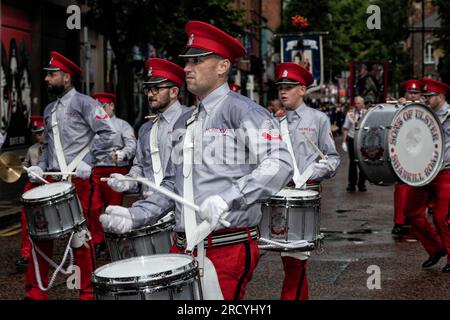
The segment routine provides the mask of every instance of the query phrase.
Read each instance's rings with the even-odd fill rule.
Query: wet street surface
[[[323,247],[313,251],[309,260],[307,272],[310,300],[323,300],[384,299],[393,300],[411,299],[450,300],[450,274],[441,273],[441,269],[445,264],[445,258],[428,270],[421,270],[421,264],[429,257],[420,244],[412,238],[394,238],[391,233],[393,225],[393,187],[380,187],[367,184],[368,192],[346,192],[347,183],[348,155],[343,153],[343,160],[336,176],[323,184],[321,208],[321,231],[324,235]],[[0,231],[0,299],[22,299],[24,295],[24,273],[16,270],[15,263],[20,253],[20,235],[17,224],[11,224]],[[283,278],[283,269],[279,253],[261,251],[261,258],[253,277],[247,288],[246,299],[279,299]],[[78,299],[78,292],[66,289],[66,278],[59,276],[49,294],[50,299]],[[66,243],[60,240],[55,250],[56,255],[55,262],[60,261]],[[372,288],[374,268],[380,271],[380,289]],[[105,253],[98,261],[97,267],[110,261]],[[340,146],[339,138],[336,144]]]

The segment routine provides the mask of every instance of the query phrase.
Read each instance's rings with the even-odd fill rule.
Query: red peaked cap
[[[101,103],[103,104],[108,103],[115,103],[115,95],[111,93],[101,92],[93,94],[93,98],[97,100]]]
[[[406,91],[416,93],[420,93],[423,86],[423,84],[420,80],[410,79],[412,80],[408,80],[402,83],[401,88],[402,88]]]
[[[307,70],[303,67],[296,63],[290,62],[284,62],[286,63],[281,63],[276,66],[275,73],[277,76],[278,81],[277,84],[299,84],[307,87],[311,85],[314,80],[312,74]]]
[[[429,95],[433,93],[437,93],[441,94],[446,95],[448,91],[450,88],[447,84],[440,82],[430,78],[423,78],[419,80],[421,80],[423,84],[423,88],[422,88],[424,92],[423,95]]]
[[[164,59],[156,58],[151,58],[147,60],[145,67],[147,71],[147,81],[143,82],[146,84],[155,84],[163,82],[168,80],[173,82],[179,86],[181,86],[185,78],[185,74],[183,68],[182,68],[176,64]]]
[[[55,51],[50,52],[51,58],[48,67],[44,68],[44,70],[53,71],[63,71],[72,75],[80,76],[81,74],[81,70],[77,64]]]
[[[240,86],[234,83],[230,83],[229,86],[231,90],[235,92],[239,92],[241,88]]]
[[[190,48],[194,48],[204,50],[204,52],[209,52],[214,53],[233,62],[247,53],[240,41],[225,32],[210,24],[200,21],[189,21],[184,28],[188,37],[188,41],[186,45],[186,50],[184,54],[180,55],[180,57],[190,57],[190,51],[195,51]],[[202,55],[201,53],[197,55]]]
[[[43,116],[36,115],[30,117],[31,120],[32,132],[39,132],[44,130],[45,124],[44,126]]]

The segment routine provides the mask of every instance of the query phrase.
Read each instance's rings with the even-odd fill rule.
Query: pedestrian
[[[44,132],[44,127],[43,116],[31,116],[31,120],[32,132],[36,141],[37,142],[28,148],[25,158],[23,162],[23,166],[28,167],[34,166],[37,164],[38,160],[42,153]],[[25,212],[23,208],[21,208],[21,227],[22,225],[21,257],[16,262],[16,266],[21,270],[26,269],[28,265],[30,257],[31,249],[31,244],[29,240],[27,222]],[[40,185],[32,182],[31,181],[27,181],[24,187],[23,192],[25,192]]]
[[[331,130],[330,120],[324,112],[314,109],[305,104],[304,100],[307,87],[313,83],[313,77],[311,73],[297,63],[286,62],[276,66],[277,83],[279,96],[286,110],[286,117],[279,119],[283,138],[287,142],[294,165],[294,183],[299,187],[295,180],[306,171],[309,166],[313,167],[312,174],[306,182],[306,190],[321,191],[320,181],[333,177],[340,162],[340,157],[337,151]],[[285,275],[281,295],[281,300],[308,300],[308,284],[306,272],[307,262],[311,252],[289,251],[281,254]],[[311,140],[327,158],[316,161],[318,154],[315,148],[310,146]]]
[[[358,166],[356,162],[356,158],[354,149],[355,141],[355,127],[360,119],[365,115],[364,100],[361,96],[356,96],[354,99],[354,106],[353,110],[349,110],[346,115],[343,127],[343,138],[342,149],[349,154],[348,186],[346,190],[349,192],[356,192],[356,185],[358,185],[358,189],[361,193],[367,191],[365,184],[366,182],[366,178],[363,172],[359,170]]]
[[[80,299],[93,299],[91,276],[95,267],[95,254],[86,228],[90,227],[90,208],[91,188],[90,179],[93,161],[100,151],[111,147],[115,131],[111,120],[99,103],[92,98],[78,92],[74,87],[74,80],[81,75],[81,69],[73,62],[57,52],[52,51],[49,66],[43,69],[47,71],[45,80],[49,94],[56,96],[57,100],[50,103],[44,110],[44,122],[45,126],[43,148],[42,154],[36,166],[31,166],[29,170],[30,181],[37,181],[34,175],[42,177],[44,171],[66,172],[75,170],[76,176],[70,180],[75,186],[78,197],[86,219],[86,224],[73,238],[71,245],[74,251],[76,265],[80,268]],[[26,278],[26,299],[48,299],[48,292],[40,290],[35,274],[35,263],[29,263]],[[49,263],[38,254],[38,265],[43,286],[48,286],[48,275]],[[34,241],[36,246],[51,259],[53,252],[53,240]],[[94,139],[95,134],[98,138]]]
[[[100,215],[105,208],[110,205],[122,205],[123,198],[123,194],[112,190],[105,181],[101,181],[102,178],[108,177],[114,173],[123,175],[128,173],[130,162],[134,157],[136,152],[136,139],[134,130],[128,122],[119,118],[115,114],[115,95],[111,93],[101,92],[92,95],[102,106],[106,113],[110,118],[116,132],[113,138],[113,144],[110,148],[100,150],[97,155],[94,161],[94,167],[92,173],[92,183],[93,191],[91,211],[91,231],[96,257],[99,257],[102,252],[106,250],[106,247],[103,229],[99,220]]]
[[[174,153],[162,184],[190,201],[200,205],[200,211],[197,215],[188,207],[184,207],[179,203],[175,203],[176,240],[171,253],[183,253],[186,249],[186,232],[191,235],[190,225],[207,221],[212,232],[197,248],[205,246],[206,254],[216,270],[222,295],[227,300],[244,298],[246,287],[259,260],[258,235],[257,227],[261,219],[261,200],[276,194],[292,177],[292,160],[285,144],[281,139],[278,124],[265,109],[248,98],[230,90],[227,80],[233,63],[246,54],[241,42],[212,25],[199,21],[189,21],[185,28],[188,38],[186,49],[180,57],[184,58],[187,90],[198,97],[198,109],[180,118],[175,126],[177,133],[172,137],[178,152]],[[131,208],[113,207],[103,219],[104,225],[120,232],[128,232],[131,228],[154,223],[174,206],[173,201],[158,192],[146,199],[135,203]],[[219,220],[226,219],[230,225],[226,226]],[[244,159],[254,159],[251,165]],[[224,144],[226,149],[224,159]]]
[[[423,88],[423,94],[428,105],[441,122],[444,134],[444,151],[443,168],[433,180],[425,186],[413,188],[408,191],[404,210],[406,217],[410,222],[414,233],[417,237],[430,257],[422,264],[422,268],[429,268],[438,263],[441,258],[447,256],[447,262],[441,272],[450,273],[450,231],[448,218],[450,203],[450,106],[446,101],[446,96],[450,88],[447,84],[428,78],[422,78]],[[427,219],[425,211],[429,199],[432,199],[433,207],[433,211],[432,215],[434,227]]]
[[[268,108],[267,108],[269,112],[273,115],[274,118],[280,118],[285,116],[286,112],[284,107],[279,99],[273,99],[269,101]]]

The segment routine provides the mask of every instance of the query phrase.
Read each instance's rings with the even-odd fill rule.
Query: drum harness
[[[290,137],[288,129],[287,121],[287,117],[285,115],[280,121],[280,128],[283,139],[287,145],[288,149],[293,161],[294,170],[294,174],[293,178],[296,188],[306,190],[306,182],[310,177],[313,172],[313,164],[307,167],[303,174],[300,175],[293,151],[292,143]],[[262,237],[258,240],[266,244],[262,245],[258,245],[260,249],[272,249],[276,248],[291,249],[307,249],[311,248],[311,243],[305,240],[299,240],[294,242],[286,243],[281,243],[281,242],[263,238]],[[323,239],[323,235],[319,235],[320,239],[319,240]],[[319,241],[319,247],[321,247],[321,241]]]
[[[91,240],[90,231],[80,225],[75,227],[70,236],[60,265],[57,265],[53,260],[48,257],[35,245],[30,236],[29,237],[31,243],[33,262],[35,266],[35,274],[40,290],[44,291],[48,291],[53,285],[57,275],[60,272],[65,275],[71,275],[74,262],[73,248],[78,248],[83,245],[89,249],[89,246],[87,242]],[[62,172],[72,172],[82,160],[90,150],[90,148],[94,141],[93,138],[72,161],[68,166],[67,164],[61,142],[56,113],[61,99],[57,99],[54,106],[51,111],[51,124],[53,133],[56,156],[57,156],[58,163]],[[47,288],[44,288],[40,274],[36,252],[51,265],[55,270],[50,280]],[[70,260],[69,265],[65,271],[63,268],[69,254]],[[72,176],[63,175],[62,180],[66,180],[70,182]]]

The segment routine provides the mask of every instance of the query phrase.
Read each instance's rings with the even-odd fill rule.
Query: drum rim
[[[69,184],[71,185],[69,189],[65,190],[53,195],[41,198],[27,199],[24,198],[24,195],[30,191],[32,191],[36,192],[37,188],[45,186],[46,185],[39,186],[28,191],[22,194],[21,199],[20,199],[22,203],[27,204],[33,204],[47,202],[50,200],[53,200],[58,199],[64,196],[75,193],[76,195],[76,189],[74,184],[69,182],[63,181],[59,181],[61,182],[54,182],[50,184]]]
[[[167,283],[171,279],[171,283],[189,276],[188,278],[192,278],[199,273],[197,261],[192,256],[185,254],[159,254],[157,255],[150,255],[134,257],[129,258],[113,262],[100,267],[93,272],[92,279],[92,283],[101,286],[107,286],[108,288],[115,287],[134,286],[138,285],[153,287]],[[113,265],[117,265],[128,261],[142,259],[146,257],[154,257],[152,256],[167,257],[177,257],[188,258],[192,261],[183,266],[165,271],[152,275],[133,276],[123,277],[117,277],[111,278],[97,275],[97,273]],[[160,275],[170,272],[172,273],[165,276]]]
[[[317,200],[321,198],[321,195],[319,191],[313,190],[305,190],[294,188],[289,187],[287,188],[283,188],[280,192],[283,190],[296,191],[306,191],[309,193],[315,193],[313,194],[314,195],[298,197],[300,196],[291,196],[293,197],[287,196],[275,195],[266,200],[265,202],[267,202],[273,199],[274,200],[298,201],[307,200],[305,201],[313,200]]]
[[[147,225],[130,231],[126,233],[120,234],[115,233],[111,232],[104,232],[105,236],[111,239],[126,239],[130,237],[137,237],[151,235],[161,232],[169,231],[173,229],[176,223],[174,218],[167,221],[158,223],[151,225]]]

